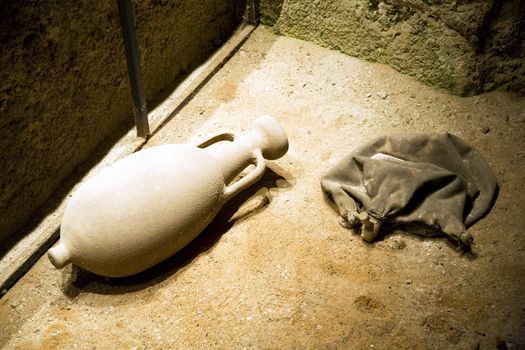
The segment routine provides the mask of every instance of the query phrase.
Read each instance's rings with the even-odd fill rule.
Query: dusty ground
[[[455,97],[425,86],[382,65],[367,63],[302,41],[276,36],[261,26],[234,57],[185,108],[150,141],[149,145],[188,141],[222,128],[238,131],[247,128],[252,120],[263,113],[278,117],[288,132],[291,146],[288,155],[274,162],[262,181],[228,205],[215,222],[187,248],[170,259],[141,275],[121,280],[105,279],[85,272],[68,269],[56,271],[44,256],[0,301],[0,344],[7,348],[203,348],[382,348],[488,349],[525,346],[525,238],[522,233],[524,197],[525,99],[497,92],[470,98]],[[485,154],[500,180],[501,192],[492,213],[469,230],[475,238],[474,254],[462,254],[443,239],[422,239],[398,230],[375,244],[367,244],[350,231],[338,226],[336,213],[323,198],[319,183],[321,175],[352,148],[385,132],[409,133],[417,131],[448,131],[458,135]]]

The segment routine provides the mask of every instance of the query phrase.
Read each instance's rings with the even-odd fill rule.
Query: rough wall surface
[[[282,9],[283,0],[261,0],[259,6],[260,15],[260,19],[261,23],[268,25],[273,26],[279,17]]]
[[[67,5],[61,2],[1,1],[0,6],[0,156],[0,243],[6,241],[29,217],[76,167],[105,139],[121,126],[132,123],[131,100],[116,1],[101,1],[89,0]],[[199,63],[229,36],[237,24],[237,0],[228,1],[214,0],[203,2],[194,0],[168,1],[134,1],[140,55],[147,99],[153,100],[194,65]]]
[[[262,0],[260,7],[263,23],[274,24],[277,33],[315,42],[320,45],[339,50],[350,55],[387,64],[428,84],[447,89],[458,94],[467,95],[495,89],[525,91],[525,2],[518,0],[499,1],[493,0],[324,0],[307,1],[301,0]]]

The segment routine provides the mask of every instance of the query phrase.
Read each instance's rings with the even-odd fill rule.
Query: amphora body
[[[71,263],[102,276],[117,277],[128,276],[142,271],[160,262],[180,250],[198,235],[211,221],[225,202],[237,193],[255,182],[263,175],[265,168],[265,159],[278,159],[288,151],[288,141],[284,130],[274,118],[266,116],[256,120],[247,134],[239,136],[231,133],[218,134],[197,146],[182,144],[166,145],[148,148],[121,159],[81,185],[68,202],[62,222],[59,242],[47,252],[54,267],[61,268]],[[255,163],[255,168],[240,180],[231,183],[244,168]]]

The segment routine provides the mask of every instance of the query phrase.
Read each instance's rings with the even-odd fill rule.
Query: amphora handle
[[[224,197],[228,200],[246,188],[258,181],[263,175],[266,168],[265,160],[260,149],[256,148],[252,153],[251,164],[255,164],[255,168],[248,174],[237,181],[227,186],[224,192]],[[225,141],[233,142],[238,136],[234,133],[223,132],[223,133],[216,134],[211,136],[196,146],[202,149],[208,147],[215,143]]]
[[[275,118],[268,116],[262,116],[255,120],[249,132],[244,136],[226,132],[215,134],[199,144],[198,147],[205,148],[215,143],[222,141],[229,141],[233,142],[236,139],[250,151],[250,162],[256,166],[250,173],[234,183],[226,187],[224,194],[227,200],[228,199],[257,181],[263,174],[266,168],[265,159],[275,160],[283,156],[288,151],[288,138],[283,128]]]
[[[234,196],[246,188],[250,186],[259,180],[263,175],[265,171],[266,167],[265,160],[259,148],[253,152],[252,164],[256,166],[251,172],[234,183],[227,186],[224,192],[226,199],[228,199]]]

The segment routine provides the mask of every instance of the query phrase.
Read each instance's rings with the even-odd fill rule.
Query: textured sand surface
[[[0,301],[0,346],[8,348],[92,349],[96,348],[223,349],[245,348],[440,349],[493,349],[499,344],[525,346],[525,281],[524,192],[525,100],[508,94],[492,93],[466,99],[430,88],[383,65],[369,63],[298,40],[276,36],[261,26],[236,54],[193,100],[150,141],[147,146],[190,141],[221,128],[237,131],[246,129],[256,117],[267,113],[279,118],[290,136],[289,154],[269,164],[270,169],[259,183],[228,204],[211,226],[183,251],[145,273],[124,280],[107,279],[69,268],[56,271],[44,256]],[[423,239],[399,230],[371,245],[337,224],[337,214],[324,199],[318,182],[324,172],[354,147],[380,134],[430,131],[454,133],[481,151],[492,165],[501,185],[498,201],[488,216],[468,231],[476,238],[472,254],[462,254],[443,239]]]

